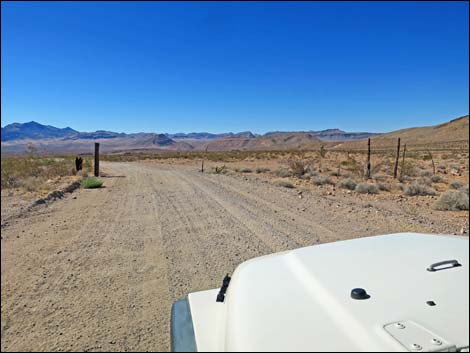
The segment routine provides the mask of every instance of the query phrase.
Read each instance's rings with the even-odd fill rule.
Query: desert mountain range
[[[129,134],[100,130],[93,132],[80,132],[69,127],[59,128],[34,122],[22,123],[13,123],[1,128],[1,154],[19,154],[25,152],[31,144],[41,152],[62,154],[79,153],[86,153],[92,151],[94,142],[100,142],[103,152],[144,151],[162,152],[167,151],[185,151],[200,150],[217,151],[240,150],[272,150],[305,149],[317,148],[321,145],[327,145],[332,148],[351,149],[359,149],[364,147],[364,142],[367,138],[371,138],[375,146],[386,148],[394,146],[398,137],[405,143],[417,146],[424,145],[446,146],[454,144],[468,144],[469,136],[469,116],[468,115],[437,125],[404,129],[381,134],[362,132],[347,132],[337,129],[332,129],[317,131],[270,132],[260,135],[247,131],[236,133],[228,133],[216,134],[204,132],[168,134],[162,133],[135,133]]]

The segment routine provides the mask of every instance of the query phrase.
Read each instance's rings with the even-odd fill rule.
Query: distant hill
[[[295,133],[277,133],[249,138],[238,137],[217,139],[199,147],[200,150],[207,148],[208,151],[248,150],[275,150],[298,149],[303,149],[310,148],[319,145],[323,142],[309,133]]]
[[[68,127],[62,129],[47,125],[43,125],[33,121],[30,122],[21,124],[22,123],[15,123],[7,125],[1,128],[1,141],[9,141],[23,139],[38,139],[57,138],[61,138],[74,135],[78,133],[78,132]]]
[[[303,133],[307,133],[323,141],[328,142],[346,141],[353,140],[357,140],[379,135],[378,133],[358,132],[346,132],[342,130],[338,129],[325,129],[327,130],[313,131],[306,131]],[[262,136],[269,136],[281,133],[285,133],[287,132],[276,131],[272,132],[269,132]],[[294,131],[289,133],[295,133]]]
[[[196,133],[198,132],[189,133],[185,133],[167,134],[167,136],[173,139],[188,139],[199,140],[197,139],[210,140],[231,137],[236,137],[253,138],[257,136],[249,131],[245,131],[238,133],[226,133],[216,134],[204,132]]]
[[[386,149],[395,147],[397,142],[399,136],[403,145],[406,143],[408,147],[417,148],[426,148],[430,147],[439,148],[444,148],[463,147],[468,146],[469,136],[469,116],[466,115],[438,125],[421,127],[416,127],[398,130],[376,136],[372,138],[372,145],[378,148]],[[364,140],[360,141],[352,141],[339,144],[335,148],[348,149],[364,148]]]

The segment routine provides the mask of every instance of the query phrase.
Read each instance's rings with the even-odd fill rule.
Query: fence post
[[[367,167],[366,178],[369,179],[370,179],[371,175],[371,140],[369,137],[368,142],[368,148],[367,163]]]
[[[397,178],[398,168],[399,159],[400,151],[400,142],[401,140],[399,136],[398,141],[397,148],[396,159],[394,169],[394,176],[395,180]]]
[[[98,177],[99,175],[99,143],[95,143],[94,163],[94,173],[95,177]]]
[[[401,179],[404,175],[405,160],[406,154],[406,143],[404,146],[403,153],[402,165],[401,166],[400,177]]]

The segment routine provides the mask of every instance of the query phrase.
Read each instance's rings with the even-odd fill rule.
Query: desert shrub
[[[468,193],[460,190],[450,190],[443,193],[438,200],[434,203],[434,209],[439,210],[469,210],[469,198]]]
[[[269,168],[261,167],[257,167],[255,171],[259,174],[260,173],[265,173],[270,171],[270,169]]]
[[[454,181],[449,184],[450,188],[458,190],[459,189],[463,188],[464,184],[463,183],[458,181]]]
[[[427,170],[424,170],[420,172],[420,176],[423,177],[430,177],[432,176],[432,172]]]
[[[313,177],[313,181],[314,185],[325,185],[327,184],[334,185],[334,182],[328,177],[318,176],[314,178]]]
[[[371,194],[376,194],[378,193],[378,189],[376,185],[374,184],[365,183],[361,183],[357,185],[355,189],[356,192],[366,194],[364,193]]]
[[[419,184],[425,185],[427,186],[431,186],[432,184],[432,180],[430,178],[426,177],[422,177],[416,180],[418,181],[415,181]]]
[[[292,173],[292,175],[299,177],[305,174],[307,170],[307,163],[301,160],[291,160],[287,162]]]
[[[384,191],[390,191],[391,189],[391,188],[390,184],[382,183],[378,183],[378,186],[379,190]]]
[[[400,175],[407,176],[417,176],[419,175],[419,171],[417,167],[415,166],[413,162],[409,161],[405,161],[405,162],[400,171]]]
[[[90,188],[99,188],[103,185],[103,181],[95,177],[88,177],[84,179],[83,179],[81,183],[81,185],[82,187],[87,189]]]
[[[291,176],[292,174],[290,170],[286,168],[282,168],[282,167],[275,170],[274,174],[277,176],[282,178]]]
[[[353,174],[359,175],[362,174],[362,168],[361,166],[354,158],[350,157],[347,159],[349,160],[343,161],[340,163],[342,169],[346,170]]]
[[[338,185],[339,187],[344,189],[353,190],[356,188],[357,184],[353,179],[349,178],[345,179],[344,179],[340,181],[339,181]]]
[[[273,181],[273,184],[277,186],[289,188],[294,188],[294,185],[290,182],[286,180],[278,179]]]
[[[251,173],[252,171],[252,169],[245,167],[244,168],[240,168],[240,172],[243,173]]]
[[[415,183],[405,187],[404,190],[405,195],[410,196],[419,196],[434,195],[437,193],[434,189],[427,186],[423,184],[420,184],[415,182]]]
[[[444,181],[444,180],[441,176],[437,175],[433,175],[431,178],[431,181],[434,183],[443,183]]]

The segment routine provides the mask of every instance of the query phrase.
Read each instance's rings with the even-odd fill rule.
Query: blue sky
[[[36,121],[60,127],[70,126],[81,131],[108,130],[130,132],[146,131],[165,132],[209,131],[216,132],[249,130],[260,133],[275,130],[313,130],[336,128],[352,131],[387,131],[405,127],[436,124],[468,113],[469,99],[469,23],[467,2],[328,2],[253,2],[249,3],[227,2],[115,2],[2,2],[1,29],[1,108],[2,126],[14,122]]]

